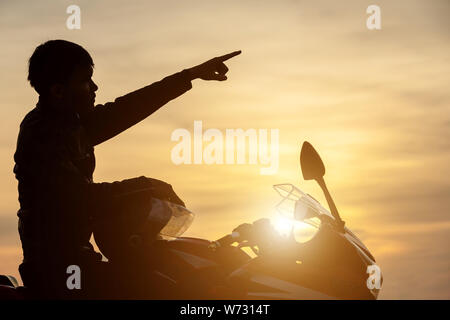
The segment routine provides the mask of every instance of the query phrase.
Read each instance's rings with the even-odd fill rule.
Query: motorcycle
[[[276,206],[278,213],[277,221],[273,223],[268,219],[261,219],[254,222],[241,224],[229,234],[215,241],[181,236],[192,223],[195,215],[185,208],[165,201],[153,199],[151,213],[142,220],[136,220],[131,224],[122,220],[103,224],[94,231],[95,240],[101,251],[110,261],[124,266],[121,277],[126,288],[119,298],[124,299],[237,299],[241,300],[286,299],[377,299],[382,281],[382,274],[373,274],[371,267],[376,266],[374,257],[358,237],[348,229],[340,216],[324,181],[325,167],[320,157],[311,144],[304,142],[300,154],[300,163],[304,180],[315,180],[321,188],[331,211],[326,210],[318,201],[291,184],[278,184],[273,187],[283,199]],[[0,298],[19,299],[25,297],[26,288],[18,286],[14,278],[0,275]],[[300,240],[306,233],[310,234],[306,242]]]

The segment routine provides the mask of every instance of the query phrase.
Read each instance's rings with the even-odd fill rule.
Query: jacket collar
[[[49,103],[44,99],[41,97],[39,97],[39,100],[36,105],[36,109],[38,110],[47,116],[60,119],[64,121],[72,121],[79,122],[80,118],[79,114],[76,111],[68,109],[63,106],[55,106]]]

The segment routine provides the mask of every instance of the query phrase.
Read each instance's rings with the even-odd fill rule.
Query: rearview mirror
[[[323,163],[319,155],[312,145],[309,142],[305,141],[302,146],[300,157],[300,163],[303,176],[304,180],[318,180],[322,178],[325,174],[325,168]]]

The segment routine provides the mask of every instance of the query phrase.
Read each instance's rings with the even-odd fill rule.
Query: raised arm
[[[97,105],[89,115],[82,119],[83,124],[87,132],[93,146],[101,143],[113,137],[146,118],[164,105],[192,88],[190,75],[187,70],[183,70],[150,85],[130,93],[118,98],[114,102],[110,102],[103,105]]]
[[[167,77],[159,81],[121,97],[112,102],[96,106],[93,111],[84,117],[82,121],[93,146],[101,143],[115,136],[144,119],[170,101],[176,98],[192,88],[191,81],[195,79],[223,81],[227,79],[226,74],[229,70],[223,62],[241,53],[241,51],[236,51],[231,53],[211,59],[201,64],[174,74]]]

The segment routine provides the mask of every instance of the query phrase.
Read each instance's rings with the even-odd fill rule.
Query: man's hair
[[[59,83],[66,83],[70,78],[77,67],[93,67],[94,65],[92,58],[84,48],[75,43],[63,40],[50,40],[38,46],[32,55],[29,60],[28,79],[32,87],[41,95],[45,95],[52,84]]]

